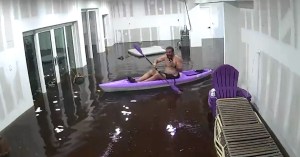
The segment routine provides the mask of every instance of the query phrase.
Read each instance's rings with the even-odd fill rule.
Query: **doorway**
[[[98,52],[99,52],[98,27],[97,13],[96,11],[98,10],[82,10],[81,15],[82,15],[82,19],[84,38],[85,48],[87,60],[93,58],[94,54]]]
[[[94,58],[99,51],[98,29],[98,26],[97,9],[89,9],[87,10],[83,10],[81,11],[82,21],[83,26],[84,40],[86,56],[87,66],[89,76],[90,75],[94,75],[96,73],[95,72],[93,68],[95,64],[94,62]]]

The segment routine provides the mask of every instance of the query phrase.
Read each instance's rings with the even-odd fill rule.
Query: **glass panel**
[[[90,11],[88,12],[89,14],[90,29],[91,37],[92,50],[93,54],[97,53],[97,44],[98,46],[97,42],[98,44],[97,33],[98,33],[97,30],[97,25],[96,12],[94,11]]]
[[[40,51],[42,60],[42,64],[43,68],[44,76],[46,87],[47,89],[50,88],[57,86],[54,63],[53,57],[53,53],[51,41],[51,36],[50,31],[45,32],[39,33],[39,37]]]
[[[68,65],[66,51],[65,41],[64,34],[64,30],[63,28],[59,28],[54,30],[55,42],[57,55],[57,59],[58,63],[60,76],[62,77],[68,74]],[[63,80],[62,78],[61,80]]]
[[[68,127],[68,123],[74,122],[78,117],[76,114],[76,109],[77,105],[75,103],[72,82],[69,76],[67,48],[70,53],[70,64],[75,67],[74,51],[73,47],[72,36],[72,32],[71,27],[66,27],[66,34],[64,31],[64,27],[62,28],[56,29],[47,32],[39,33],[40,51],[42,59],[42,63],[47,91],[47,94],[44,94],[44,103],[45,104],[41,103],[43,99],[39,99],[40,104],[38,104],[41,108],[45,109],[47,118],[46,124],[43,124],[42,131],[50,130],[48,135],[47,133],[44,137],[43,136],[46,146],[51,148],[56,146],[58,142],[64,142],[65,139],[63,134],[56,130],[56,128],[61,128],[58,126]],[[56,78],[60,77],[61,82],[57,84],[57,79]],[[51,39],[56,41],[55,43],[51,42]],[[55,47],[57,51],[53,51],[53,47]],[[67,47],[66,41],[68,41],[68,47]],[[59,76],[54,75],[56,74],[60,74]],[[60,71],[54,71],[58,69]],[[39,117],[43,117],[41,114]],[[54,60],[54,56],[56,57]],[[41,123],[38,124],[42,125]]]
[[[70,67],[72,70],[75,69],[76,69],[76,65],[74,51],[73,39],[72,32],[72,26],[67,26],[65,27],[66,33],[67,47],[69,59],[69,63]]]
[[[62,96],[67,96],[73,93],[72,90],[72,82],[69,73],[68,62],[66,50],[65,39],[64,30],[63,28],[59,28],[54,30],[55,41],[56,49],[58,60],[58,65],[59,69],[60,77],[61,82],[58,87],[59,91]],[[63,100],[62,101],[63,103]]]
[[[76,72],[76,64],[74,52],[73,38],[72,33],[72,26],[67,26],[65,27],[66,33],[67,49],[69,59],[69,63],[71,74],[71,80],[73,80],[75,76]]]
[[[107,47],[107,36],[108,32],[107,34],[107,28],[106,27],[108,24],[108,15],[106,14],[107,15],[102,15],[103,24],[103,28],[104,32],[103,30],[104,36],[104,41],[105,45],[103,46]]]
[[[81,13],[82,17],[82,21],[83,27],[84,39],[85,47],[86,57],[89,58],[88,55],[89,57],[88,53],[89,55],[89,40],[87,23],[87,19],[86,15],[87,17],[87,12],[83,12]]]
[[[106,30],[107,32],[106,28],[107,20],[106,22],[107,18],[107,13],[106,15],[102,15],[103,31],[104,29],[103,34],[104,32],[104,38],[106,38],[106,33],[107,35]]]
[[[39,77],[38,66],[36,57],[36,53],[34,39],[34,35],[29,35],[31,36],[26,36],[23,38],[24,42],[24,46],[25,50],[26,60],[28,72],[30,83],[32,95],[34,100],[35,100],[38,94],[41,93],[41,89]]]

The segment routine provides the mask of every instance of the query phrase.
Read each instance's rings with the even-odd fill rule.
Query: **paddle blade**
[[[171,87],[173,91],[177,93],[178,94],[182,94],[182,92],[178,87],[173,84],[170,84]]]
[[[133,43],[133,47],[143,56],[145,56],[142,51],[139,45],[135,43],[134,45]]]

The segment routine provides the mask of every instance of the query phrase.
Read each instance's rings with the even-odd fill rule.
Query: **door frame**
[[[94,58],[93,57],[92,40],[91,35],[89,12],[95,12],[96,24],[97,31],[96,35],[97,39],[96,40],[96,44],[97,52],[100,52],[101,49],[100,48],[101,44],[100,46],[101,40],[100,35],[101,35],[100,31],[101,29],[99,23],[100,19],[99,18],[99,10],[95,8],[89,8],[87,9],[81,9],[81,15],[84,11],[86,13],[86,17],[84,18],[86,18],[87,26],[88,41],[90,43],[86,43],[88,44],[88,49],[89,47],[88,51],[90,51],[85,53],[89,53],[88,54],[89,59],[90,58]],[[82,21],[82,26],[83,24],[83,19]],[[86,44],[84,40],[84,45]]]

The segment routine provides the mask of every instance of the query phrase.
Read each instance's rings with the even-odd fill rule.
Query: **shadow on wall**
[[[24,98],[22,84],[20,73],[21,73],[18,68],[18,63],[14,62],[10,63],[12,64],[8,64],[3,67],[0,67],[0,72],[5,77],[0,77],[0,89],[2,89],[2,97],[0,94],[0,100],[1,104],[3,101],[3,106],[0,106],[0,114],[1,112],[0,120],[3,120],[5,115],[9,114],[17,107],[16,104],[21,104],[22,100],[24,100]]]
[[[300,125],[298,121],[298,117],[300,109],[299,102],[300,102],[300,98],[298,95],[300,92],[300,85],[299,87],[300,76],[290,71],[287,67],[282,64],[279,64],[277,60],[273,59],[265,54],[262,57],[262,65],[260,81],[261,86],[259,90],[261,94],[260,97],[260,103],[264,106],[260,106],[260,113],[263,115],[267,115],[267,119],[275,123],[280,124],[279,130],[283,133],[283,136],[287,138],[293,145],[299,145],[299,138],[300,134],[299,131]]]

